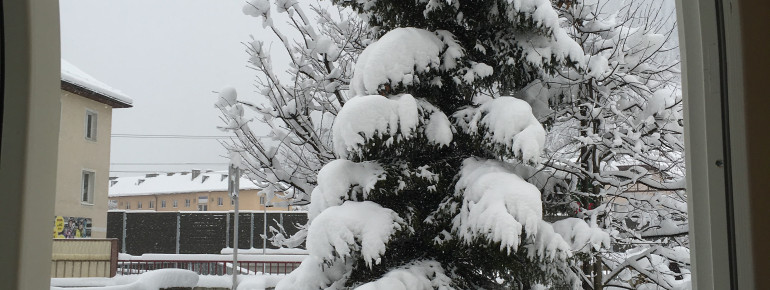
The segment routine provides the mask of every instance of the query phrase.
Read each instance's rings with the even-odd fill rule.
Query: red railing
[[[200,275],[231,275],[233,272],[232,261],[214,261],[192,260],[135,260],[119,260],[118,263],[117,275],[124,275],[139,274],[153,270],[171,268],[192,270]],[[288,274],[299,266],[301,262],[293,261],[239,261],[237,269],[239,274],[255,274],[259,273],[274,274]]]

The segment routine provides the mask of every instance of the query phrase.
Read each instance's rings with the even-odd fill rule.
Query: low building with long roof
[[[110,209],[133,211],[163,211],[167,212],[184,211],[229,211],[234,209],[234,204],[228,192],[228,176],[226,172],[219,172],[199,170],[193,170],[185,172],[169,173],[153,173],[140,176],[122,177],[111,177],[109,191]],[[260,210],[275,211],[293,210],[292,206],[282,203],[277,197],[273,199],[266,205],[266,196],[261,192],[261,188],[246,177],[242,177],[239,181],[239,210]]]

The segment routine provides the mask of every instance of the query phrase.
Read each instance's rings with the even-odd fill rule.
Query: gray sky
[[[113,0],[60,0],[61,12],[62,57],[94,77],[132,97],[134,101],[134,108],[113,110],[112,134],[220,136],[227,134],[216,129],[221,123],[218,112],[213,105],[217,95],[211,92],[226,86],[234,86],[241,95],[253,95],[252,82],[255,73],[246,67],[247,56],[241,43],[250,40],[249,35],[265,37],[259,20],[242,14],[243,0]],[[226,169],[225,151],[215,139],[178,139],[112,138],[111,162],[113,171],[182,170],[197,168]],[[123,165],[127,163],[184,163],[189,162],[218,163],[169,166],[165,165]],[[121,175],[138,175],[142,173],[114,172]]]
[[[241,43],[250,40],[250,35],[269,42],[273,39],[263,29],[260,21],[241,12],[244,0],[60,0],[62,57],[101,81],[120,90],[134,99],[134,108],[113,110],[112,134],[214,136],[227,135],[215,128],[221,124],[218,111],[212,106],[216,99],[215,92],[227,85],[235,87],[241,97],[247,96],[254,102],[253,86],[254,72],[246,66],[247,56]],[[226,153],[216,139],[196,139],[116,138],[112,139],[111,159],[113,175],[139,175],[143,173],[124,171],[176,171],[194,168],[226,170]],[[286,65],[288,58],[277,41],[271,48],[276,68]],[[673,11],[673,0],[662,0],[668,8],[663,11]],[[158,163],[200,163],[204,164],[162,165]],[[284,23],[276,17],[275,24]]]

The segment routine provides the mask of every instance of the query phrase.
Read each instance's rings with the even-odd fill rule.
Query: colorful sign
[[[91,218],[56,216],[55,219],[53,229],[53,238],[65,238],[69,239],[80,238],[91,238],[91,230],[92,220]]]

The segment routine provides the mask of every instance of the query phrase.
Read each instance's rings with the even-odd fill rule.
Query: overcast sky
[[[113,110],[112,134],[150,135],[219,136],[227,135],[215,128],[221,124],[218,111],[212,106],[216,99],[215,91],[227,86],[235,87],[241,97],[247,96],[254,100],[253,86],[254,72],[246,66],[247,57],[242,42],[250,41],[250,34],[269,43],[274,40],[262,29],[260,21],[241,12],[244,0],[60,0],[62,57],[97,79],[129,95],[134,101],[134,108]],[[227,166],[226,152],[216,139],[188,137],[170,139],[113,137],[112,141],[111,162],[112,175],[139,175],[149,171],[177,171],[195,168],[225,170]],[[286,66],[287,58],[277,43],[271,47],[276,67]],[[663,0],[667,7],[664,11],[673,11],[673,1]]]
[[[218,112],[213,105],[218,90],[225,86],[234,86],[241,95],[252,94],[253,71],[246,67],[247,56],[241,43],[250,40],[249,35],[265,37],[259,20],[241,13],[244,0],[113,0],[60,0],[62,57],[89,74],[130,96],[134,101],[134,108],[113,110],[112,134],[218,136],[227,135],[215,128],[221,124]],[[186,170],[197,168],[226,169],[225,151],[215,139],[188,139],[122,138],[114,137],[112,141],[111,159],[113,175],[138,175],[143,173],[123,172],[117,171]],[[169,166],[158,163],[205,163]],[[127,163],[140,163],[143,165],[124,165]]]

